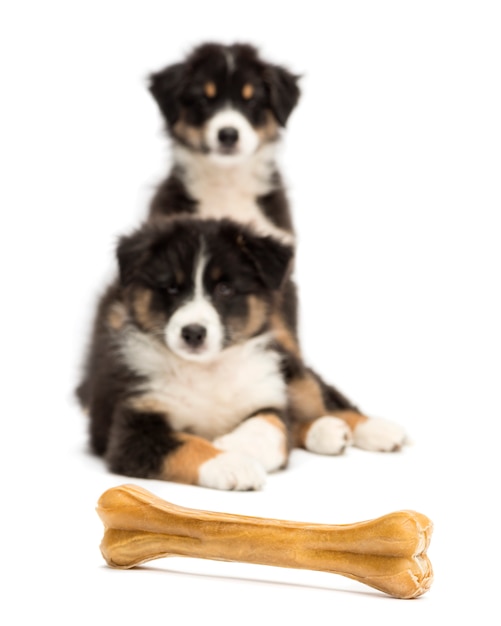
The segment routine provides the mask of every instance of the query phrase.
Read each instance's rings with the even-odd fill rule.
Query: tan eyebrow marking
[[[247,100],[251,99],[253,97],[254,93],[254,88],[252,84],[248,83],[247,83],[243,86],[242,91],[242,97]]]
[[[215,97],[217,93],[217,89],[215,83],[211,81],[208,82],[204,84],[204,91],[205,95],[209,98],[213,98]]]

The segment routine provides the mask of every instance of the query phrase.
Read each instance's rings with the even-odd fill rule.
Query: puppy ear
[[[122,236],[119,240],[116,251],[119,269],[119,273],[121,285],[125,287],[141,276],[141,270],[150,257],[152,250],[152,233],[150,228],[142,228],[137,230],[132,234],[128,236]]]
[[[285,126],[290,114],[297,104],[300,94],[300,90],[297,83],[300,77],[294,75],[284,68],[277,66],[269,66],[265,71],[265,75],[264,79],[269,89],[270,101],[271,109],[280,125]]]
[[[285,244],[274,238],[269,236],[264,237],[255,235],[247,231],[241,231],[237,236],[237,244],[241,250],[253,264],[263,283],[269,288],[273,290],[279,290],[290,273],[292,264],[293,252],[293,247],[289,245]]]
[[[170,126],[176,123],[179,116],[179,97],[181,88],[185,73],[185,63],[180,63],[172,65],[157,73],[149,75],[149,88],[150,92],[157,103],[162,113]]]

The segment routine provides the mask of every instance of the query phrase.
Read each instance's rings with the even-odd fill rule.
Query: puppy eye
[[[161,279],[157,281],[156,287],[160,292],[165,293],[172,296],[177,295],[180,291],[180,287],[176,282],[171,279],[165,278],[167,279]]]
[[[199,107],[205,110],[206,109],[214,102],[214,98],[207,97],[205,94],[201,94],[195,98],[195,104]]]
[[[234,295],[234,290],[232,286],[225,282],[220,282],[218,283],[217,283],[214,289],[214,293],[216,296],[226,298],[231,296]]]
[[[167,294],[172,296],[177,295],[178,295],[180,290],[178,285],[174,283],[170,284],[166,287]]]

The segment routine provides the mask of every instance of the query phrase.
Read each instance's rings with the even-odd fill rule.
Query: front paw
[[[213,444],[216,448],[241,454],[256,459],[267,472],[272,472],[284,466],[287,460],[287,444],[285,426],[277,417],[268,419],[262,416],[256,416],[245,421],[233,431],[214,440]]]
[[[249,457],[233,452],[222,452],[201,465],[199,469],[199,477],[198,484],[201,486],[223,490],[238,490],[242,491],[251,490],[258,490],[263,486],[266,478],[266,472],[260,463]]]
[[[310,451],[318,454],[333,455],[337,455],[342,454],[351,443],[351,432],[347,424],[342,419],[332,416],[324,416],[313,421],[307,433],[305,440],[305,448]]]
[[[370,418],[366,421],[361,423],[356,426],[353,434],[353,444],[357,447],[370,451],[391,452],[399,451],[406,442],[406,434],[402,427],[390,421],[380,418]]]

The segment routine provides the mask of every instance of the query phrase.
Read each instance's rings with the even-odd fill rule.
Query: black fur
[[[158,475],[164,459],[171,453],[178,449],[182,444],[166,420],[166,416],[158,413],[139,412],[119,405],[114,415],[109,435],[109,443],[107,451],[107,458],[109,469],[114,473],[143,478],[154,478]]]

